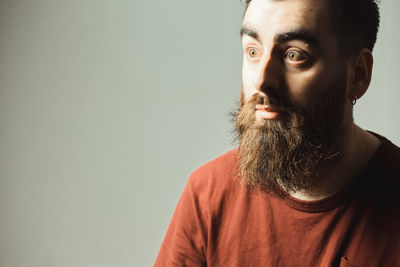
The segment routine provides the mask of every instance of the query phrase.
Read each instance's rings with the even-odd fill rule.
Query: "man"
[[[182,194],[154,266],[400,266],[400,198],[398,193],[400,174],[400,149],[383,137],[359,128],[353,121],[353,105],[366,91],[370,82],[373,62],[372,51],[375,43],[379,20],[378,7],[373,0],[247,0],[241,32],[243,49],[242,95],[240,108],[234,117],[239,144],[238,149],[231,151],[204,165],[192,174]]]

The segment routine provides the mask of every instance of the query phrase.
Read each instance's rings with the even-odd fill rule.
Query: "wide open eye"
[[[302,53],[298,51],[294,50],[290,50],[292,51],[289,51],[286,55],[287,60],[295,62],[304,61],[306,58],[306,56]]]
[[[257,58],[259,55],[259,51],[255,48],[250,48],[248,51],[248,56],[253,59]]]

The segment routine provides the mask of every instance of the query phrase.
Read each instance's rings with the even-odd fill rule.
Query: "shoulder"
[[[400,148],[394,144],[386,138],[377,134],[373,134],[378,137],[380,141],[380,145],[374,156],[369,169],[368,169],[370,177],[373,177],[373,189],[381,206],[391,206],[400,204],[400,195],[398,194],[398,190],[400,186]]]
[[[237,153],[237,149],[233,149],[218,157],[206,163],[194,171],[190,176],[186,187],[190,192],[193,197],[206,201],[218,201],[225,197],[227,194],[231,194],[235,191],[243,187],[237,180],[237,164],[238,160]]]
[[[387,172],[394,172],[393,174],[399,175],[400,173],[400,148],[394,144],[386,138],[380,135],[374,133],[374,134],[380,141],[380,145],[378,149],[375,154],[375,158],[380,164],[383,169]]]
[[[233,176],[236,174],[237,166],[237,150],[233,149],[218,157],[206,163],[197,169],[191,174],[191,178],[199,182],[205,182],[209,179],[216,176],[220,177],[222,176],[224,177]]]

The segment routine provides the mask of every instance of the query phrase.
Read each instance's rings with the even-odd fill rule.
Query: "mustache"
[[[299,107],[293,103],[280,97],[278,97],[270,93],[260,94],[262,93],[256,93],[250,97],[247,101],[244,101],[247,103],[242,103],[242,105],[245,104],[255,109],[256,104],[257,105],[266,105],[277,111],[290,113],[299,111]]]

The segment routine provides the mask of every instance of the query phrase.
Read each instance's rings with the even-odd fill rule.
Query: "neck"
[[[343,140],[343,157],[334,164],[322,174],[325,177],[321,177],[321,183],[319,183],[312,188],[306,191],[297,192],[290,194],[295,198],[308,201],[324,199],[341,191],[354,181],[366,166],[379,146],[379,140],[373,135],[354,124],[353,123]]]

